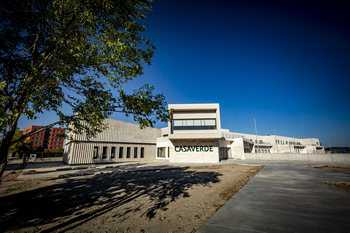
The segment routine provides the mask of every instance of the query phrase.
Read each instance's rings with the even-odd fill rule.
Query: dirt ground
[[[17,181],[3,181],[0,187],[0,224],[2,232],[144,232],[194,232],[203,224],[242,187],[261,170],[264,166],[238,165],[227,165],[223,166],[201,167],[186,169],[126,172],[59,179],[41,179]]]
[[[342,172],[345,172],[350,173],[350,167],[342,166],[332,166],[325,165],[321,166],[312,166],[313,168],[317,168],[336,171]]]
[[[323,166],[313,166],[314,168],[318,168],[323,169],[335,171],[344,172],[350,173],[350,167],[340,166],[329,166],[325,165]],[[350,183],[343,182],[339,183],[335,182],[322,182],[324,183],[339,189],[347,192],[350,193]]]

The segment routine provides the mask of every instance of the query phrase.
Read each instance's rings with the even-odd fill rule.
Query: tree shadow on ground
[[[104,174],[74,179],[67,179],[62,183],[53,184],[53,185],[0,198],[0,223],[2,231],[17,230],[27,227],[34,227],[50,223],[54,223],[54,227],[45,230],[44,232],[50,232],[60,230],[70,230],[80,225],[106,213],[116,208],[122,207],[136,200],[134,198],[143,197],[149,198],[151,204],[145,208],[142,203],[137,203],[132,209],[128,209],[114,216],[116,218],[123,218],[127,213],[140,211],[143,205],[141,216],[145,216],[149,219],[154,218],[157,210],[166,210],[168,204],[180,197],[189,197],[188,190],[195,185],[209,186],[213,183],[220,182],[219,178],[221,174],[217,172],[200,172],[181,169],[174,169],[172,170],[141,171],[114,173],[112,174]],[[89,208],[93,208],[91,212],[84,211]]]

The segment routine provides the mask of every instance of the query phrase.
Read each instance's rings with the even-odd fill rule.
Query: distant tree
[[[62,148],[60,148],[56,151],[59,153],[63,153],[64,151],[64,149]]]
[[[44,152],[45,149],[42,144],[34,150],[37,152]]]
[[[147,27],[141,22],[146,16],[146,12],[151,10],[151,0],[23,0],[14,0],[1,2],[0,15],[0,131],[3,140],[0,149],[0,178],[6,166],[8,150],[11,145],[41,131],[58,124],[66,127],[68,135],[71,131],[79,134],[84,133],[89,139],[108,127],[103,124],[103,120],[114,112],[121,112],[127,115],[133,115],[135,120],[142,126],[152,126],[158,120],[167,121],[169,116],[163,94],[152,95],[153,87],[145,85],[131,94],[127,94],[123,89],[124,84],[142,74],[144,64],[150,64],[155,50],[153,44],[141,34]],[[12,142],[20,115],[24,115],[29,119],[36,119],[36,115],[45,111],[54,111],[60,119],[42,128],[27,134]],[[71,113],[62,112],[62,107],[70,107]]]
[[[19,152],[20,151],[24,153],[30,153],[34,152],[33,143],[32,141],[27,141],[23,142],[19,148]]]

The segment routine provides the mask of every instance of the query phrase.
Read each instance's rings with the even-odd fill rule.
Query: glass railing
[[[255,144],[272,144],[270,142],[266,142],[260,141],[257,143],[255,141]]]

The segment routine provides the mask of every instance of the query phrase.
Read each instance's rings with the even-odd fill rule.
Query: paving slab
[[[346,173],[313,168],[308,165],[322,165],[313,163],[282,162],[262,161],[246,161],[236,161],[237,163],[256,164],[266,165],[261,171],[220,209],[197,231],[198,233],[217,232],[236,232],[240,233],[259,232],[349,232],[350,224],[350,194],[325,184],[319,181],[350,182],[350,174]]]

